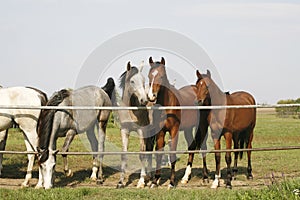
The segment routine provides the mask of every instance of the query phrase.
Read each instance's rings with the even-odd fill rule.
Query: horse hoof
[[[174,189],[176,187],[174,185],[170,184],[168,186],[168,190]]]
[[[97,185],[102,185],[104,181],[102,180],[104,179],[100,179],[96,180],[96,182]]]
[[[158,188],[158,185],[154,183],[152,183],[150,187],[151,189],[156,188]]]
[[[29,184],[23,183],[21,184],[21,188],[28,188],[29,186]]]
[[[211,189],[217,189],[220,185],[218,180],[214,180],[212,184]]]
[[[89,178],[93,181],[97,181],[97,177],[91,177]]]
[[[236,177],[234,176],[233,175],[232,180],[236,180]]]
[[[138,183],[137,188],[144,188],[145,187],[145,183]]]
[[[253,176],[252,175],[248,175],[250,176],[247,176],[248,181],[249,180],[253,180]]]
[[[232,189],[232,185],[227,184],[226,187],[228,189]]]
[[[188,182],[188,180],[186,179],[182,179],[181,182],[183,184],[187,184]]]
[[[203,180],[204,185],[205,184],[209,184],[209,180],[210,179],[206,178],[204,179]]]
[[[120,183],[118,183],[116,188],[119,189],[121,189],[125,187],[124,184]]]
[[[36,184],[35,189],[43,189],[43,186],[41,185],[37,185]]]

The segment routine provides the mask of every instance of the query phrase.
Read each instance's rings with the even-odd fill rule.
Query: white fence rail
[[[17,105],[0,105],[0,109],[42,109],[46,110],[47,109],[62,110],[66,109],[73,110],[137,110],[141,109],[154,110],[167,110],[171,109],[184,110],[190,110],[194,109],[198,110],[225,109],[232,109],[253,108],[275,108],[296,107],[300,107],[300,104],[275,104],[271,105],[243,105],[211,106],[161,106],[137,107],[115,106],[106,107],[96,106],[39,106]]]

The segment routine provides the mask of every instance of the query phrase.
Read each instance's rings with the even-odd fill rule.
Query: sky
[[[18,86],[32,86],[43,90],[50,96],[54,92],[63,88],[73,88],[78,86],[77,81],[83,67],[94,51],[106,42],[119,35],[130,31],[148,28],[167,30],[175,32],[188,38],[200,46],[206,53],[214,65],[212,77],[217,79],[223,90],[232,92],[242,90],[250,92],[256,99],[257,103],[273,104],[282,99],[295,99],[300,97],[300,88],[299,84],[300,70],[300,2],[290,0],[214,1],[195,0],[185,1],[176,0],[168,1],[156,0],[150,1],[132,0],[0,0],[0,85],[5,87]],[[154,60],[159,60],[163,56],[166,60],[170,82],[180,79],[180,75],[184,76],[185,81],[192,85],[196,82],[195,69],[205,72],[210,66],[200,66],[186,67],[187,63],[179,56],[155,49],[143,49],[139,51],[129,52],[133,49],[128,49],[129,54],[123,55],[115,55],[111,70],[106,70],[105,76],[99,75],[101,80],[97,80],[100,86],[105,82],[106,76],[111,76],[116,80],[126,68],[128,60],[137,65],[143,60],[147,63],[149,56],[153,56]],[[175,86],[179,88],[181,83],[176,81]],[[147,76],[147,67],[143,70]],[[103,66],[104,71],[108,66]]]

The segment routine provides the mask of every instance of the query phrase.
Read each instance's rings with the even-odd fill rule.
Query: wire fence
[[[194,109],[199,110],[228,109],[239,109],[262,108],[279,108],[296,107],[300,107],[300,104],[279,104],[267,105],[241,105],[219,106],[162,106],[140,107],[134,107],[114,106],[110,107],[90,106],[39,106],[17,105],[0,105],[0,109],[41,109],[45,110],[49,109],[60,110],[119,110],[137,110],[141,109],[152,110],[167,110],[171,109],[184,110],[192,110]],[[174,154],[205,153],[215,153],[238,152],[245,152],[249,151],[253,152],[260,151],[268,151],[291,150],[299,150],[300,146],[282,146],[280,147],[267,147],[247,149],[233,149],[211,150],[198,150],[162,151],[140,152],[125,152],[121,151],[107,152],[58,152],[57,155],[121,155],[125,154],[129,155],[152,154]],[[0,154],[38,154],[38,152],[30,151],[0,151]]]

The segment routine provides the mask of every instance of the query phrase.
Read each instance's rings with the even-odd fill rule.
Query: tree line
[[[279,108],[280,107],[276,108],[276,113],[278,117],[288,117],[299,118],[300,120],[300,107],[289,107]],[[297,99],[294,99],[280,100],[276,103],[279,104],[300,104],[300,98]]]

